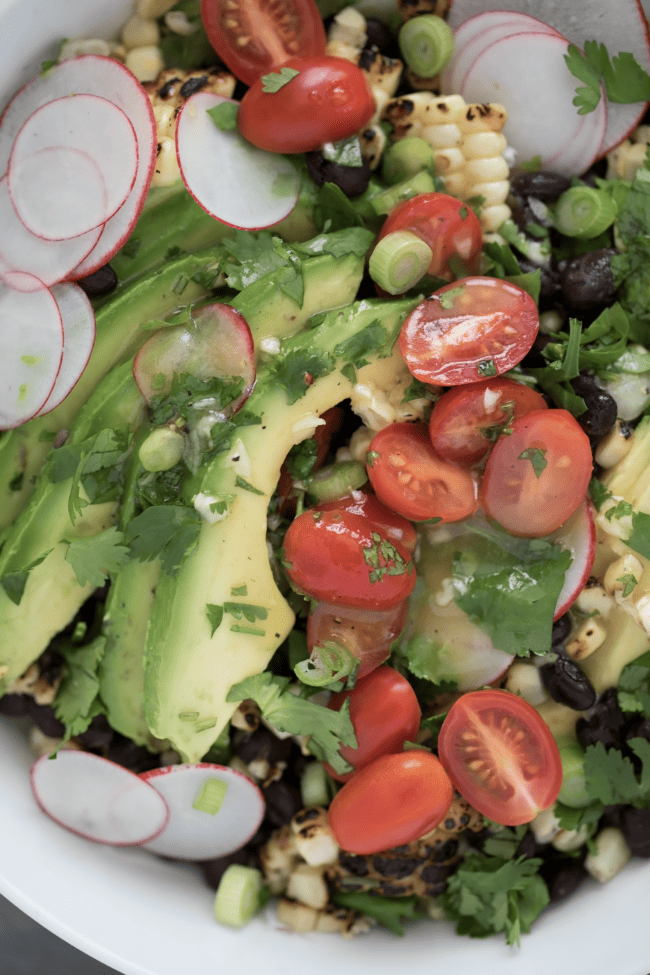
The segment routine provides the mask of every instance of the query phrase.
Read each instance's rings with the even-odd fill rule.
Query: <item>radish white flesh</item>
[[[188,373],[202,381],[218,377],[241,377],[245,381],[241,395],[222,411],[229,416],[241,406],[252,390],[255,379],[255,361],[254,344],[250,329],[244,317],[231,306],[215,303],[193,312],[191,323],[160,330],[144,343],[134,361],[134,377],[141,392],[149,403],[154,396],[169,393],[174,374]]]
[[[133,74],[123,65],[114,59],[93,55],[87,55],[61,62],[44,75],[39,75],[16,93],[0,120],[0,173],[5,173],[14,139],[25,121],[36,109],[57,98],[83,93],[101,96],[121,108],[133,125],[138,145],[138,168],[133,188],[124,204],[107,223],[96,246],[71,275],[76,280],[92,273],[112,258],[128,238],[141,211],[150,183],[156,159],[157,129],[150,99]]]
[[[477,57],[466,75],[460,92],[467,102],[501,102],[506,108],[509,116],[503,131],[508,143],[518,152],[518,163],[540,158],[542,167],[568,146],[585,127],[598,128],[598,118],[593,115],[582,117],[578,115],[572,101],[575,91],[574,80],[563,59],[568,47],[566,39],[548,34],[536,33],[509,36],[491,44]],[[582,159],[582,168],[587,169],[594,157]]]
[[[557,619],[567,611],[584,587],[591,573],[595,557],[596,541],[596,532],[592,507],[586,499],[567,522],[549,538],[570,551],[573,561],[566,574],[564,585],[558,597],[554,618]]]
[[[30,233],[18,218],[10,200],[6,176],[0,180],[0,280],[5,280],[7,273],[19,270],[34,276],[48,286],[64,279],[94,247],[102,232],[101,226],[85,234],[63,241],[48,241]]]
[[[258,149],[243,139],[237,131],[221,131],[206,112],[229,100],[207,92],[199,92],[188,99],[179,116],[176,133],[177,155],[182,178],[189,192],[204,210],[217,219],[236,228],[254,230],[273,226],[289,215],[298,199],[300,184],[300,174],[286,157]]]
[[[63,338],[61,315],[52,293],[33,277],[15,272],[6,276],[16,287],[0,284],[0,408],[0,429],[9,429],[20,425],[35,415],[45,404],[54,386],[62,362]]]
[[[535,32],[557,34],[553,29],[534,18],[502,11],[488,11],[464,22],[454,33],[454,54],[441,75],[443,90],[452,93],[459,91],[464,78],[475,59],[491,42],[514,34]]]
[[[498,0],[501,10],[516,11],[535,16],[551,26],[582,50],[586,41],[594,40],[605,45],[611,56],[629,51],[646,71],[650,71],[650,46],[646,21],[638,0],[578,0],[562,3],[551,0]],[[645,110],[645,103],[627,105],[608,102],[607,130],[601,153],[607,152],[625,138],[641,119]],[[450,24],[454,29],[471,17],[492,8],[492,0],[453,0],[448,17]],[[572,76],[574,92],[583,83]]]
[[[140,777],[117,764],[91,753],[70,749],[60,749],[55,760],[46,755],[34,762],[30,775],[31,788],[37,803],[43,812],[60,825],[79,836],[99,843],[117,846],[135,846],[151,840],[164,830],[169,819],[169,811],[162,795]]]
[[[60,369],[53,388],[45,404],[38,412],[38,416],[44,415],[54,409],[68,394],[76,384],[86,366],[94,345],[96,330],[95,315],[89,299],[79,286],[70,283],[56,284],[51,289],[61,314],[63,330],[63,354]]]
[[[170,817],[167,828],[155,839],[142,845],[155,854],[186,860],[203,860],[227,855],[242,847],[257,831],[264,815],[265,801],[261,790],[245,776],[231,768],[207,763],[193,765],[176,765],[143,773],[140,777],[160,792],[169,807]],[[225,784],[226,790],[220,807],[215,814],[194,808],[194,803],[201,794],[207,781],[212,779]]]
[[[8,170],[9,185],[13,195],[13,170],[27,158],[44,149],[59,147],[78,150],[91,158],[101,173],[106,193],[104,210],[96,224],[103,224],[124,203],[133,186],[138,165],[138,149],[133,126],[123,111],[107,99],[95,95],[79,94],[56,99],[33,112],[17,135],[12,148]],[[41,226],[39,231],[26,221],[29,230],[51,239],[61,239],[73,234],[62,233],[57,226],[46,234]],[[84,183],[78,183],[76,195],[69,203],[82,210],[86,208]],[[53,179],[50,171],[48,178]]]
[[[569,143],[548,162],[548,168],[555,172],[570,176],[582,173],[588,165],[602,154],[607,125],[607,102],[603,97],[589,118],[582,117],[583,121],[573,140]]]
[[[85,234],[104,223],[107,218],[107,190],[101,171],[91,156],[78,149],[57,146],[42,149],[10,166],[7,176],[10,198],[16,214],[30,232],[47,240],[62,240]]]

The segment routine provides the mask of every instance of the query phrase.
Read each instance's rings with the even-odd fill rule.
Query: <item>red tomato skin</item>
[[[360,490],[335,501],[321,503],[316,507],[321,511],[342,509],[369,519],[384,532],[391,541],[401,543],[409,552],[414,553],[417,542],[417,533],[410,521],[386,506],[374,494]]]
[[[482,245],[482,232],[480,223],[473,211],[457,199],[444,193],[433,192],[418,195],[397,205],[389,214],[376,240],[381,240],[390,233],[402,230],[408,230],[424,240],[432,250],[433,257],[427,273],[439,277],[452,277],[452,272],[448,263],[451,256],[460,258],[469,273],[477,272]]]
[[[285,0],[270,13],[270,7],[255,0],[238,0],[237,10],[227,6],[224,0],[201,0],[201,16],[209,41],[221,59],[238,79],[250,86],[263,75],[281,66],[290,58],[325,55],[326,37],[323,22],[314,0]],[[244,36],[249,43],[241,44],[236,41]],[[278,19],[288,14],[282,25],[278,24]],[[291,28],[287,30],[286,23],[291,22]],[[232,28],[233,22],[240,26]]]
[[[261,78],[254,82],[241,100],[237,118],[238,128],[243,137],[259,148],[276,153],[301,153],[318,149],[326,142],[335,142],[351,136],[364,127],[375,112],[374,99],[363,72],[353,63],[344,59],[325,55],[307,59],[291,58],[282,67],[295,68],[299,73],[276,92],[264,92]]]
[[[474,382],[506,372],[520,362],[533,345],[539,326],[538,310],[533,299],[522,288],[497,278],[474,276],[453,282],[430,295],[406,317],[400,332],[400,347],[402,355],[411,373],[421,381],[437,385],[454,386]]]
[[[444,393],[434,405],[429,422],[429,432],[433,447],[440,456],[455,463],[468,464],[479,462],[489,451],[494,443],[481,431],[488,430],[498,430],[499,426],[509,426],[511,422],[534,410],[544,410],[548,408],[543,396],[524,384],[504,378],[498,378],[451,388]]]
[[[337,643],[344,647],[360,661],[357,680],[361,680],[382,664],[390,656],[392,644],[402,632],[406,620],[408,600],[392,608],[380,611],[338,606],[321,602],[310,612],[307,623],[307,644],[310,652],[329,641]]]
[[[342,746],[339,751],[343,757],[356,771],[344,774],[337,773],[326,763],[326,769],[332,777],[341,782],[346,782],[361,769],[382,755],[401,752],[405,741],[414,741],[421,723],[421,711],[416,695],[408,681],[391,667],[383,665],[358,682],[352,690],[333,694],[328,704],[331,710],[339,711],[346,700],[350,700],[350,716],[358,743],[356,748]]]
[[[562,783],[562,765],[557,745],[547,725],[535,709],[522,698],[503,690],[477,690],[464,695],[454,703],[443,723],[438,740],[439,757],[455,787],[472,806],[487,817],[503,825],[514,826],[529,822],[540,810],[548,808],[556,799]],[[498,763],[496,789],[490,787],[495,781],[494,756],[481,749],[480,729],[485,729],[485,738],[496,742]],[[477,764],[473,771],[468,765]]]
[[[509,435],[500,437],[489,456],[481,484],[481,502],[486,514],[512,534],[522,537],[540,537],[555,531],[573,514],[585,497],[592,473],[592,457],[589,439],[575,419],[567,410],[552,409],[545,411],[533,411],[515,422]],[[520,456],[525,450],[545,451],[546,466],[537,477],[531,460]]]
[[[342,849],[360,855],[375,854],[414,841],[436,827],[443,819],[453,799],[453,787],[442,765],[434,755],[424,750],[411,750],[404,752],[383,755],[356,773],[339,791],[329,807],[329,824],[335,839]]]
[[[321,512],[309,510],[305,512],[293,521],[285,536],[284,546],[286,571],[292,582],[300,589],[317,600],[347,606],[374,609],[388,609],[402,602],[413,590],[416,578],[411,554],[400,543],[394,544],[371,522],[345,511]],[[373,558],[377,554],[378,542],[374,535],[391,545],[403,569],[399,574],[385,574],[371,582],[371,575],[376,569],[364,556],[364,550],[373,550]]]
[[[438,518],[445,522],[455,522],[471,516],[478,509],[478,486],[473,476],[467,469],[444,460],[433,450],[427,428],[424,424],[396,423],[378,432],[371,443],[368,455],[367,472],[374,491],[383,503],[405,517],[415,522]]]

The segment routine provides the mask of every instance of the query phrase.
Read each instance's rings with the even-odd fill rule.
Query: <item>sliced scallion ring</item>
[[[407,65],[416,75],[426,78],[434,77],[443,69],[451,57],[454,47],[453,32],[445,20],[433,14],[425,14],[408,19],[399,30],[398,40],[400,50]]]
[[[618,209],[614,199],[607,193],[588,186],[574,186],[563,193],[557,203],[554,220],[556,228],[564,235],[587,240],[598,236],[611,226],[616,217]]]
[[[395,231],[380,240],[371,255],[369,262],[369,272],[371,277],[382,289],[390,294],[401,294],[413,287],[426,273],[433,259],[432,250],[424,240],[409,231]]]

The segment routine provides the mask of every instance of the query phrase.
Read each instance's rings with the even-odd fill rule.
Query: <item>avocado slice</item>
[[[70,622],[95,588],[90,584],[80,585],[70,564],[66,561],[67,541],[98,534],[114,524],[119,500],[113,499],[86,505],[73,523],[68,508],[72,478],[55,482],[43,475],[25,508],[13,523],[0,554],[0,580],[13,573],[28,570],[23,596],[17,604],[10,598],[3,585],[0,589],[0,696],[46,648],[53,636]],[[68,444],[78,444],[105,429],[135,428],[142,422],[144,402],[133,380],[131,362],[126,362],[112,371],[100,384],[80,413],[68,439]]]
[[[388,301],[364,300],[340,311],[330,312],[318,327],[288,340],[284,346],[285,361],[312,352],[331,357],[333,368],[315,379],[293,403],[279,380],[273,363],[259,370],[256,386],[245,407],[260,417],[261,423],[239,428],[236,449],[223,450],[185,486],[184,495],[191,501],[230,498],[230,508],[220,520],[203,521],[197,549],[183,564],[175,577],[162,573],[154,601],[145,651],[145,713],[152,732],[158,739],[168,739],[186,761],[195,762],[203,756],[218,737],[236,706],[225,701],[231,685],[263,670],[294,624],[294,615],[273,579],[266,544],[267,507],[278,480],[281,465],[290,448],[312,434],[317,416],[352,394],[353,379],[339,370],[347,364],[336,350],[377,320],[386,329],[389,350],[403,320],[419,299]],[[357,382],[370,385],[386,372],[381,349],[366,355],[368,364],[357,371]],[[236,600],[258,608],[258,619],[251,626],[229,613],[224,605]],[[208,615],[210,606],[224,607],[223,618],[213,633]],[[405,388],[411,378],[402,362]],[[244,586],[245,596],[235,594]]]

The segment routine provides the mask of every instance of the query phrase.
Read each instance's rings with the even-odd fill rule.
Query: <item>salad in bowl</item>
[[[0,412],[0,702],[5,836],[1,891],[62,936],[124,972],[172,972],[189,959],[201,971],[218,957],[277,966],[290,944],[295,964],[313,964],[313,937],[336,933],[326,956],[361,968],[394,963],[406,943],[413,965],[501,967],[519,943],[535,962],[624,973],[648,975],[647,858],[650,854],[650,504],[646,498],[650,356],[646,306],[649,56],[646,19],[635,2],[623,9],[496,7],[478,0],[322,7],[303,0],[282,10],[219,2],[140,0],[137,9],[72,11],[27,39],[28,3],[2,14],[16,44],[2,76],[7,105],[0,120],[0,307],[3,319]]]

